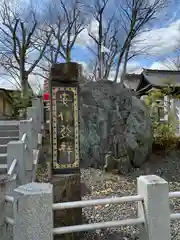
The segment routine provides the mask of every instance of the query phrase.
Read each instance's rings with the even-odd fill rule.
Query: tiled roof
[[[154,86],[161,86],[159,87],[168,86],[166,85],[171,84],[175,86],[180,86],[180,71],[164,70],[159,70],[143,69],[143,71],[142,73],[147,82]]]

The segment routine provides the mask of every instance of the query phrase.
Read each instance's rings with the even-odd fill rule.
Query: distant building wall
[[[7,101],[4,99],[4,103],[5,107],[4,106],[5,114],[5,115],[10,116],[14,115],[13,114],[13,111],[12,104]]]
[[[0,92],[0,117],[2,118],[11,117],[13,114],[13,108],[12,103],[8,96],[7,96],[5,92],[1,91]]]
[[[0,116],[3,116],[4,110],[4,103],[3,96],[0,92]]]

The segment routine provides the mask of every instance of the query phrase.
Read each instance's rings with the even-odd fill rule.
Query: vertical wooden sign
[[[62,64],[58,64],[58,67],[56,64],[56,73],[54,76],[52,73],[51,90],[51,95],[52,99],[51,109],[52,139],[52,154],[53,158],[52,165],[52,173],[73,173],[79,171],[79,157],[80,153],[79,144],[79,117],[78,88],[78,79],[70,79],[71,76],[64,77],[64,75],[61,70],[66,65]],[[76,68],[80,66],[74,63]],[[57,69],[60,70],[58,74]],[[60,74],[62,74],[61,76],[57,76]],[[64,78],[62,80],[62,75]]]

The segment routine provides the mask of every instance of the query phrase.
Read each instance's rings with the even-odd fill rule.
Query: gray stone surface
[[[19,137],[19,130],[17,129],[13,130],[13,129],[8,130],[10,129],[3,129],[1,130],[0,131],[0,136],[3,137]]]
[[[31,170],[33,169],[33,165],[32,161],[33,157],[33,146],[34,142],[33,133],[33,121],[29,120],[22,120],[20,121],[19,130],[19,139],[21,140],[24,134],[26,134],[26,139],[25,137],[24,141],[27,147],[26,151],[26,155],[25,164],[26,170]]]
[[[14,240],[52,240],[53,238],[52,233],[53,223],[52,202],[53,204],[52,188],[52,184],[39,183],[35,183],[33,182],[19,187],[15,190],[16,196],[15,195],[14,214],[14,223],[15,221],[14,230]]]
[[[11,141],[20,139],[19,138],[19,126],[17,122],[18,121],[7,121],[7,124],[6,121],[0,121],[0,166],[0,174],[4,173],[4,175],[7,171],[7,167],[3,169],[2,168],[2,164],[7,164],[7,144]]]
[[[0,120],[0,126],[3,125],[1,126],[7,125],[5,126],[9,126],[9,128],[16,129],[18,128],[19,122],[20,121],[14,120]]]
[[[23,181],[20,182],[20,184],[25,184],[24,180],[23,180],[21,175],[26,174],[22,169],[26,169],[28,171],[32,171],[33,167],[33,149],[39,148],[41,147],[38,141],[38,136],[41,132],[42,110],[42,103],[40,99],[36,99],[33,104],[37,107],[31,107],[27,109],[28,120],[14,121],[0,121],[0,174],[7,173],[7,163],[9,169],[10,165],[15,157],[18,161],[18,171],[21,167],[21,169],[19,176]],[[24,133],[26,133],[26,137],[24,140],[24,147],[19,146],[22,145],[22,141],[20,144],[19,139],[21,140]],[[20,164],[21,161],[23,161],[23,164]],[[32,120],[29,119],[32,118]],[[25,160],[25,165],[24,163]]]
[[[126,140],[128,144],[128,154],[134,157],[130,157],[132,162],[135,167],[139,167],[148,158],[151,153],[152,147],[152,142],[153,138],[152,131],[152,123],[149,114],[149,112],[146,106],[142,100],[135,98],[137,97],[132,97],[132,108],[128,117],[126,127],[127,131],[125,132],[126,138]]]
[[[32,101],[32,107],[35,107],[36,108],[38,113],[37,116],[37,120],[36,125],[37,123],[38,134],[41,130],[41,125],[43,121],[42,116],[43,116],[42,111],[43,113],[42,108],[42,100],[41,102],[40,98],[33,98]]]
[[[3,137],[0,136],[0,145],[5,145],[11,141],[14,141],[19,140],[19,136],[17,137],[13,136]]]
[[[38,145],[38,129],[39,131],[37,121],[38,119],[37,118],[38,112],[37,114],[37,109],[34,107],[28,107],[27,110],[27,119],[31,119],[31,117],[33,121],[32,122],[33,128],[32,135],[34,140],[33,143],[33,149],[36,149]]]
[[[5,203],[5,199],[4,201],[5,195],[11,195],[11,194],[13,190],[16,186],[16,182],[10,177],[7,177],[7,175],[0,175],[0,240],[12,240],[12,236],[13,234],[12,230],[12,226],[5,223],[5,217],[11,217],[12,219],[12,204],[8,203]]]
[[[109,169],[114,168],[118,169],[120,173],[127,173],[132,166],[138,167],[147,160],[152,146],[152,125],[148,110],[143,101],[140,100],[132,96],[131,92],[117,84],[110,81],[104,81],[102,82],[93,82],[82,84],[80,86],[80,120],[81,128],[80,126],[81,167],[91,167],[100,168],[104,167]]]
[[[8,170],[11,165],[14,159],[17,159],[17,163],[16,166],[15,171],[17,175],[17,181],[18,185],[24,184],[27,183],[26,180],[26,161],[29,160],[27,156],[27,151],[26,151],[24,142],[20,141],[12,141],[7,144],[7,160]]]

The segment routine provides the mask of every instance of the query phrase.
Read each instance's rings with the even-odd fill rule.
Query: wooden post
[[[50,100],[51,112],[50,116],[51,128],[52,156],[52,181],[53,186],[54,202],[58,202],[81,201],[80,169],[79,166],[79,112],[78,93],[79,85],[78,81],[81,76],[81,64],[73,63],[54,64],[51,69],[50,82],[51,99]],[[82,223],[82,209],[71,209],[69,210],[59,210],[54,212],[54,226],[58,227],[66,225],[77,225]],[[80,233],[74,233],[72,234],[67,234],[64,236],[55,236],[55,240],[65,239],[70,240],[80,239]]]

